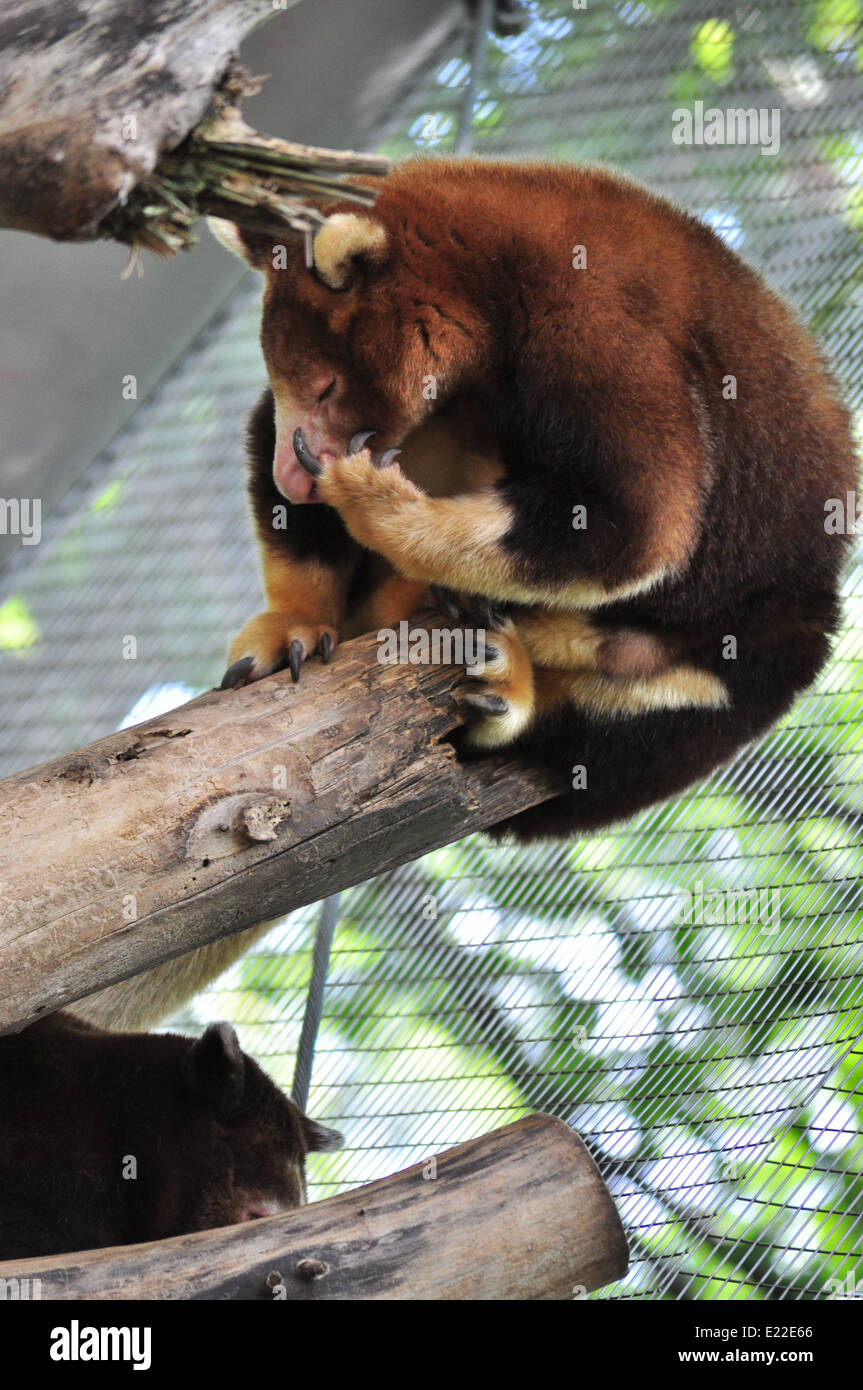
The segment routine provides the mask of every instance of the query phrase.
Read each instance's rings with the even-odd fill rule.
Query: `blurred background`
[[[863,1298],[863,845],[863,565],[859,554],[846,579],[846,622],[829,669],[768,740],[682,799],[590,839],[514,852],[472,837],[277,924],[262,944],[174,1021],[191,1032],[215,1017],[234,1021],[243,1045],[290,1088],[305,1014],[307,1070],[322,996],[308,1110],[346,1133],[345,1150],[313,1159],[311,1195],[321,1197],[370,1180],[537,1109],[561,1116],[583,1135],[606,1177],[628,1228],[633,1265],[611,1298]],[[608,161],[678,201],[712,225],[794,303],[828,349],[863,434],[863,0],[641,0],[497,0],[299,0],[247,41],[241,59],[270,80],[246,108],[251,124],[291,139],[403,155],[457,149],[498,156]],[[41,542],[0,534],[0,774],[9,774],[176,705],[220,679],[228,640],[262,602],[244,493],[243,424],[265,379],[257,341],[259,283],[202,231],[196,251],[121,280],[126,254],[118,245],[72,247],[4,231],[0,343],[0,496],[42,499]],[[674,112],[697,104],[780,112],[780,146],[676,144]],[[136,636],[137,659],[123,659],[125,636]]]

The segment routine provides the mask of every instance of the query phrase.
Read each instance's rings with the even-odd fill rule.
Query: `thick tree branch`
[[[275,232],[311,230],[322,216],[304,200],[328,201],[334,197],[370,201],[372,194],[343,181],[347,173],[386,173],[389,162],[374,156],[316,149],[262,136],[241,123],[237,109],[250,82],[233,61],[243,36],[280,12],[269,0],[152,0],[88,0],[88,4],[47,7],[39,0],[7,0],[0,23],[0,225],[68,241],[110,237],[167,255],[191,244],[197,214],[211,213]]]
[[[217,938],[242,930],[362,881],[546,799],[561,789],[549,775],[513,758],[487,758],[461,766],[444,738],[460,721],[451,690],[463,678],[462,667],[379,663],[377,642],[370,635],[340,646],[331,667],[308,662],[297,686],[286,672],[241,690],[209,693],[171,713],[0,782],[0,1031],[8,1031],[62,1005]]]
[[[564,1122],[546,1115],[533,1115],[382,1180],[282,1216],[153,1243],[0,1265],[0,1279],[41,1281],[41,1299],[356,1300],[562,1300],[580,1297],[625,1275],[629,1253],[620,1219],[600,1174],[580,1138]]]

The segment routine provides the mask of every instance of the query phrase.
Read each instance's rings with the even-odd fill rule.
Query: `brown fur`
[[[293,417],[327,461],[315,498],[336,510],[352,540],[418,586],[438,584],[514,604],[518,631],[557,609],[573,616],[573,660],[567,663],[562,636],[550,664],[580,673],[565,686],[571,705],[611,716],[685,707],[721,708],[732,703],[718,649],[723,637],[745,627],[748,595],[763,601],[786,571],[797,571],[801,630],[810,633],[796,686],[804,685],[823,658],[823,636],[835,618],[835,585],[844,546],[823,532],[824,501],[853,485],[854,466],[845,413],[813,344],[785,307],[711,231],[657,196],[604,169],[415,159],[384,180],[376,207],[360,216],[335,215],[332,232],[322,235],[317,279],[296,255],[286,270],[269,270],[266,238],[243,235],[247,258],[267,271],[262,337],[271,383],[301,404]],[[375,450],[400,445],[399,469],[380,473],[367,453],[343,458],[346,440],[362,426],[377,428]],[[588,507],[587,531],[566,536],[569,499]],[[336,395],[317,407],[306,383],[333,376]],[[587,269],[571,269],[575,243],[587,248]],[[724,400],[723,381],[736,376],[737,400]],[[532,660],[544,666],[534,632]],[[518,399],[514,422],[506,385]],[[368,608],[381,623],[385,603]],[[816,616],[805,617],[808,589]]]

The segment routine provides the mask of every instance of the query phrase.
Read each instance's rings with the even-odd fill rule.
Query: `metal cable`
[[[312,968],[297,1053],[292,1092],[295,1103],[303,1110],[307,1109],[317,1038],[323,1011],[323,1004],[332,945],[338,920],[341,894],[334,894],[321,902],[314,942]]]

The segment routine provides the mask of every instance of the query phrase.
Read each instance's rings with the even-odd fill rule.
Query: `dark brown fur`
[[[272,530],[274,425],[271,393],[260,402],[250,431],[251,489],[262,545],[291,578],[287,593],[304,589],[298,559],[346,569],[343,631],[373,574],[363,555],[372,548],[419,586],[448,583],[457,559],[460,587],[509,603],[515,626],[542,601],[589,622],[596,639],[591,666],[610,698],[628,682],[694,670],[714,677],[728,697],[724,707],[640,708],[621,715],[586,704],[564,674],[534,659],[535,706],[515,745],[558,770],[567,787],[573,766],[586,767],[587,784],[506,824],[521,835],[567,834],[623,818],[704,776],[778,719],[823,666],[839,616],[838,585],[847,539],[825,531],[825,503],[855,487],[856,468],[846,412],[816,347],[791,312],[711,230],[669,203],[603,169],[423,159],[402,166],[380,184],[380,198],[365,217],[388,235],[353,257],[344,285],[336,290],[304,267],[301,249],[289,247],[288,267],[274,271],[267,238],[243,235],[247,257],[266,272],[262,341],[273,391],[290,388],[291,410],[340,455],[355,430],[376,428],[375,451],[400,444],[402,473],[429,491],[428,475],[413,465],[433,429],[449,496],[458,493],[458,507],[446,513],[385,478],[368,477],[366,503],[350,490],[362,467],[349,459],[328,463],[319,486],[326,505],[290,507],[286,531]],[[510,518],[503,534],[492,536],[488,498]],[[260,653],[254,678],[282,663],[283,652]],[[607,600],[578,602],[578,584],[606,591]],[[425,401],[420,386],[429,373],[437,380],[437,399]],[[587,529],[571,527],[574,504],[587,507]],[[586,247],[587,268],[572,268],[573,247]],[[736,378],[736,399],[722,394],[726,377]],[[495,481],[482,474],[476,454],[484,454]],[[332,376],[336,386],[321,400],[320,384]],[[728,659],[726,638],[736,638],[737,658]],[[436,553],[422,538],[438,529]],[[394,507],[391,532],[380,529]]]
[[[60,1012],[16,1034],[0,1037],[0,1260],[151,1240],[233,1223],[296,1206],[304,1199],[304,1162],[307,1151],[337,1147],[341,1136],[308,1119],[239,1048],[234,1031],[226,1024],[211,1025],[199,1041],[177,1035],[112,1034]],[[137,1178],[122,1176],[129,1156],[137,1161]]]

